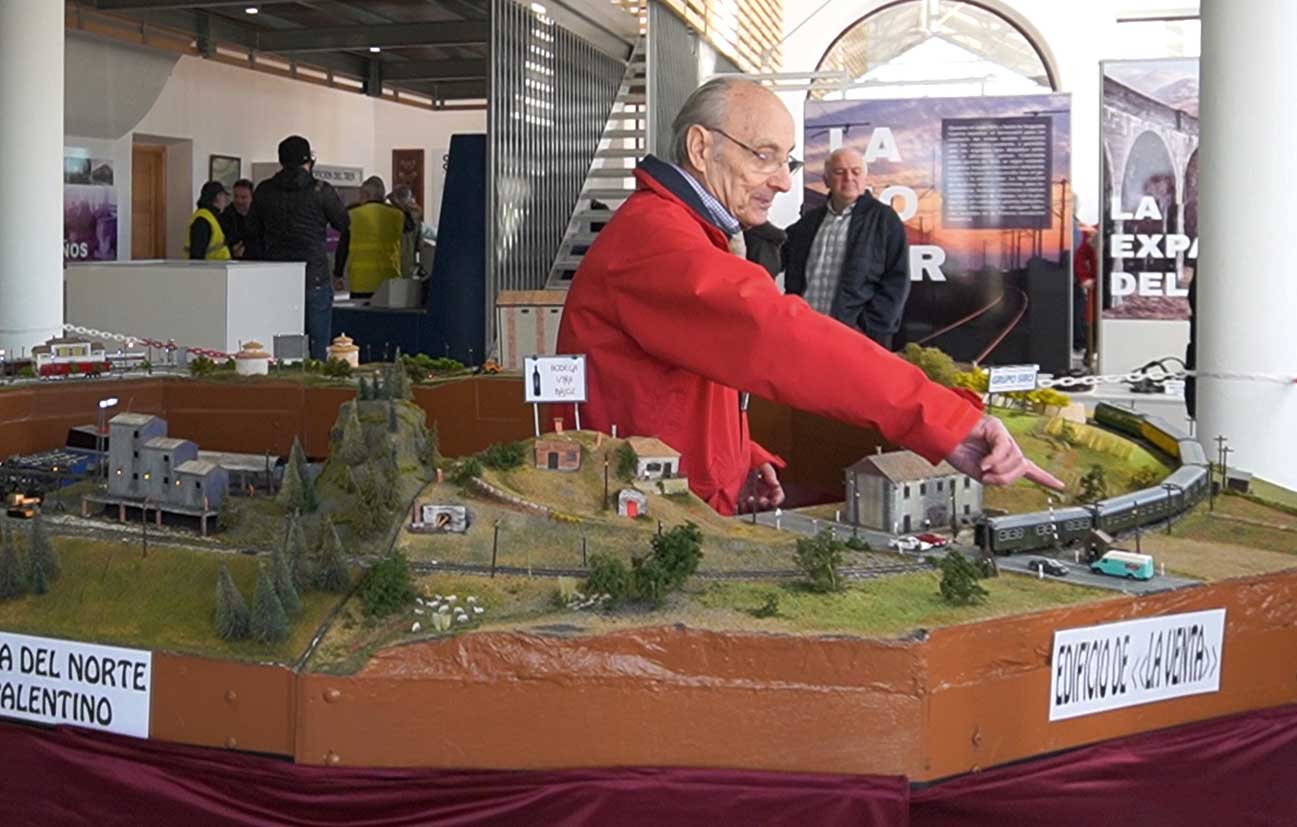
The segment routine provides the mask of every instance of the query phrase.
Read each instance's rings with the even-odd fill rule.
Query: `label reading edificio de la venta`
[[[1224,608],[1055,631],[1052,651],[1049,720],[1056,721],[1185,696],[1219,691],[1225,615]]]

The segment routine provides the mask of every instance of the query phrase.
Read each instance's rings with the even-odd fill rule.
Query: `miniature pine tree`
[[[399,421],[396,412],[395,402],[389,402],[388,407],[388,429],[389,433],[396,433],[399,429]]]
[[[349,521],[358,537],[368,537],[377,532],[381,525],[383,510],[378,490],[371,471],[366,465],[349,469],[352,487],[355,493],[355,504],[349,516]]]
[[[372,400],[373,396],[372,388],[366,378],[362,376],[359,380],[358,387],[358,399],[361,401],[367,401]]]
[[[37,511],[32,522],[31,546],[29,550],[30,566],[39,565],[48,581],[57,580],[61,573],[61,565],[56,551],[45,528],[41,512]]]
[[[314,512],[318,508],[318,504],[304,454],[299,441],[295,438],[278,497],[278,502],[290,510],[296,510],[306,513]]]
[[[274,588],[283,610],[289,615],[295,615],[300,609],[300,601],[296,586],[294,585],[292,571],[284,550],[277,546],[272,550],[270,563],[271,575]]]
[[[308,554],[304,528],[296,512],[290,519],[285,536],[285,554],[292,576],[294,585],[299,592],[305,589],[313,580],[313,561]]]
[[[32,562],[30,554],[27,559],[28,576],[27,577],[27,587],[34,594],[39,595],[43,595],[47,593],[49,589],[49,585],[44,566]]]
[[[250,616],[245,600],[234,582],[227,565],[222,562],[218,574],[217,595],[215,615],[215,623],[218,636],[224,640],[239,640],[247,638],[250,632]]]
[[[293,508],[300,503],[304,484],[301,478],[296,465],[290,461],[286,466],[277,499],[279,503],[289,508]]]
[[[1,532],[3,538],[0,542],[0,601],[19,597],[24,593],[25,588],[21,562],[12,531],[5,524]],[[7,524],[7,519],[2,521]]]
[[[261,566],[252,607],[250,623],[250,631],[253,637],[263,643],[273,643],[285,638],[288,633],[288,619],[266,567]]]
[[[939,587],[940,595],[948,602],[958,604],[967,604],[982,601],[989,594],[977,581],[979,574],[975,566],[958,551],[950,550],[940,562],[942,575]]]
[[[362,463],[366,460],[368,453],[364,427],[359,418],[357,410],[358,405],[349,405],[343,424],[343,435],[338,451],[338,458],[347,465],[353,467]]]
[[[331,520],[326,517],[323,523],[315,576],[315,585],[319,590],[337,593],[345,592],[350,585],[351,577],[344,556],[341,541]]]
[[[389,401],[393,399],[395,390],[393,386],[394,380],[394,373],[391,366],[386,366],[382,373],[383,378],[382,383],[381,394],[377,397],[385,401]]]
[[[426,466],[435,468],[438,464],[440,460],[439,441],[439,430],[437,421],[433,421],[432,428],[428,429],[422,444],[420,455],[420,459]]]

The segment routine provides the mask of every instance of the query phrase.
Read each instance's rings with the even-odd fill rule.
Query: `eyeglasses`
[[[786,166],[789,174],[794,174],[805,166],[802,161],[790,156],[783,160],[779,159],[776,155],[768,151],[756,149],[738,140],[723,130],[714,128],[708,129],[721,135],[748,152],[757,160],[757,170],[765,174],[772,174]]]

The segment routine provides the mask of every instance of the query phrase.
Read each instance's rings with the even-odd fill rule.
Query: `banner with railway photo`
[[[878,199],[891,203],[905,224],[910,248],[911,291],[895,346],[912,342],[941,349],[957,360],[990,364],[1032,363],[1051,373],[1069,370],[1072,225],[1070,207],[1070,96],[1063,94],[806,102],[804,143],[807,163],[803,211],[822,205],[828,197],[822,170],[831,150],[843,145],[858,149],[866,159],[866,185]]]
[[[1102,302],[1104,319],[1185,320],[1189,318],[1188,289],[1193,278],[1197,260],[1199,60],[1193,58],[1102,62]]]
[[[114,261],[118,259],[117,238],[117,192],[115,188],[114,165],[112,159],[94,158],[85,149],[65,147],[64,164],[64,263],[79,261]]]

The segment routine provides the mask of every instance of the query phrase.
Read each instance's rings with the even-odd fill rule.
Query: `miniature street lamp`
[[[1173,498],[1174,494],[1177,490],[1182,491],[1181,487],[1173,483],[1165,483],[1161,486],[1167,491],[1167,509],[1166,532],[1170,536],[1172,529],[1172,517],[1174,513],[1173,502]]]
[[[119,401],[115,396],[99,400],[98,405],[96,440],[96,447],[102,472],[103,482],[107,483],[107,459],[104,455],[105,451],[104,438],[106,410],[117,406]]]

